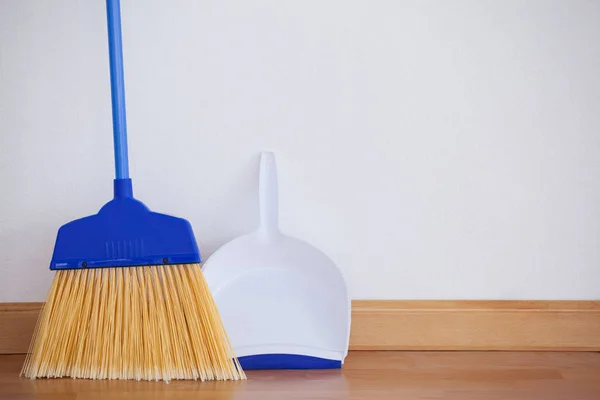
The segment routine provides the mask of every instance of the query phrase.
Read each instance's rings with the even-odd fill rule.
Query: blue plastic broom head
[[[52,270],[87,268],[200,263],[201,258],[191,225],[187,220],[150,211],[143,203],[133,198],[131,179],[114,179],[115,198],[102,207],[98,214],[75,220],[62,226],[58,232],[50,268]]]

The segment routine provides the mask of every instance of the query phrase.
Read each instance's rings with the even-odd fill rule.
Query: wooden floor
[[[223,399],[247,400],[340,399],[443,399],[478,400],[497,399],[508,400],[531,399],[600,400],[600,353],[591,353],[429,352],[366,352],[351,352],[342,370],[316,371],[247,371],[248,380],[240,382],[210,382],[176,381],[169,383],[122,381],[98,381],[63,379],[51,380],[42,379],[34,381],[18,377],[23,357],[19,355],[0,355],[0,399],[198,399],[202,400]]]

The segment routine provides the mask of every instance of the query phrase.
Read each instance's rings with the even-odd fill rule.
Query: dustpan
[[[345,281],[337,266],[322,252],[304,241],[282,234],[278,227],[278,194],[275,155],[264,151],[261,155],[259,184],[260,224],[256,231],[237,238],[219,248],[203,265],[203,273],[212,293],[235,352],[243,369],[322,369],[341,368],[348,351],[351,306]]]

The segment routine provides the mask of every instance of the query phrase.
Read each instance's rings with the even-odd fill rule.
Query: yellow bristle
[[[47,300],[41,312],[21,375],[30,378],[49,378],[64,377],[100,379],[171,380],[175,379],[226,380],[247,379],[234,354],[211,293],[201,272],[199,264],[185,265],[65,270],[56,272]]]

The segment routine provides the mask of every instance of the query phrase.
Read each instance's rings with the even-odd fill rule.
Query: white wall
[[[541,0],[449,1],[314,0],[294,1],[262,0],[192,1],[122,0],[131,165],[135,194],[154,210],[190,219],[205,258],[229,239],[253,229],[257,221],[256,182],[259,150],[272,149],[278,155],[282,230],[319,246],[341,266],[354,299],[600,299],[600,1]],[[43,301],[52,275],[48,267],[57,228],[67,221],[96,212],[111,197],[113,166],[105,12],[103,1],[0,0],[0,301]]]

